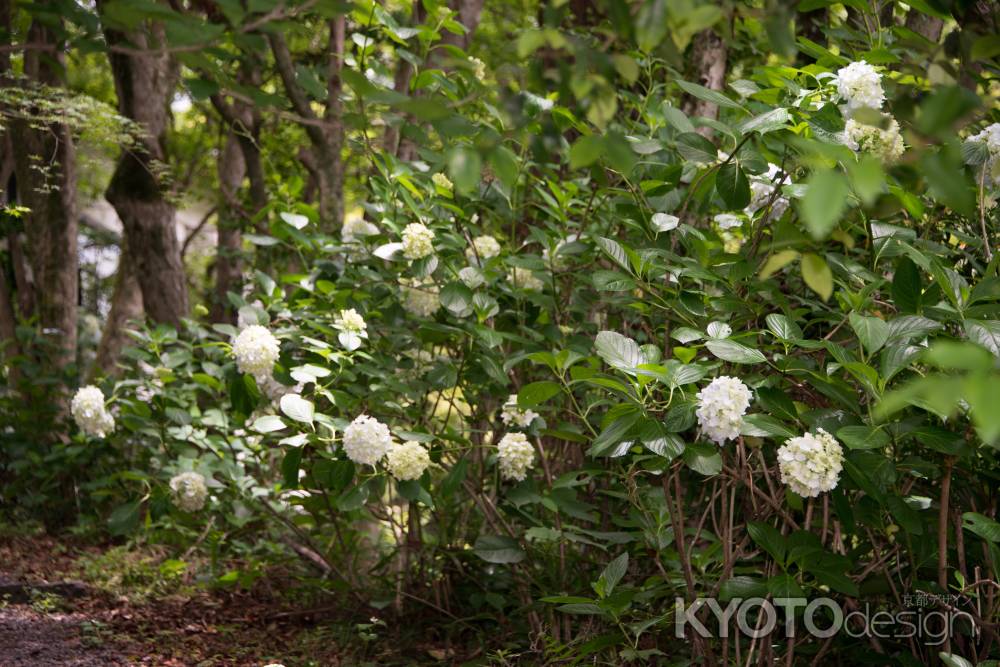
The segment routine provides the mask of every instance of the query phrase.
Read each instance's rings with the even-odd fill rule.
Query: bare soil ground
[[[292,666],[344,664],[337,654],[336,644],[327,638],[315,618],[294,614],[287,620],[275,620],[289,605],[264,589],[251,591],[189,589],[182,595],[144,596],[138,601],[88,584],[79,597],[66,597],[30,587],[55,582],[81,579],[80,556],[100,554],[100,547],[77,546],[47,537],[4,537],[0,541],[0,586],[25,585],[28,596],[9,595],[0,602],[0,667],[157,665],[162,667],[199,666],[258,666],[277,661]]]

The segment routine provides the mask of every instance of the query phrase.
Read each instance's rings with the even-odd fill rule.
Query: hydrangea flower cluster
[[[486,65],[480,58],[470,57],[468,62],[472,65],[475,76],[478,80],[483,81],[486,76]]]
[[[438,172],[432,175],[431,180],[437,187],[450,192],[454,187],[452,182],[443,172]]]
[[[173,477],[169,484],[175,505],[184,512],[193,512],[201,510],[204,506],[208,496],[208,491],[205,479],[202,475],[196,472],[184,472]]]
[[[792,491],[802,497],[817,497],[820,493],[832,491],[837,486],[844,458],[842,447],[833,436],[820,428],[816,432],[789,439],[778,451],[778,462],[782,482],[788,485]]]
[[[431,279],[401,279],[400,283],[403,298],[402,302],[403,308],[412,314],[421,317],[428,317],[434,314],[440,306],[439,288]]]
[[[503,478],[518,481],[524,480],[529,469],[533,466],[535,452],[526,435],[519,432],[512,432],[504,435],[498,444],[498,460],[501,474]]]
[[[354,309],[346,309],[340,311],[334,322],[334,327],[341,333],[337,336],[339,341],[349,352],[358,349],[362,343],[362,339],[368,339],[366,322],[360,314]]]
[[[426,448],[418,442],[408,441],[390,448],[387,457],[387,466],[392,476],[396,479],[402,481],[419,479],[431,463],[429,454]]]
[[[742,226],[743,220],[740,216],[728,213],[722,213],[714,216],[713,220],[721,230],[726,230]]]
[[[697,395],[699,402],[696,415],[703,433],[720,446],[730,439],[736,439],[739,435],[743,422],[743,417],[749,406],[752,395],[748,387],[739,379],[727,376],[717,377]]]
[[[748,215],[752,215],[765,206],[771,199],[776,188],[779,188],[790,181],[788,174],[784,174],[779,177],[781,170],[777,165],[769,164],[767,172],[751,178],[750,186],[751,192],[751,201],[743,211]],[[777,220],[782,216],[789,206],[789,200],[783,196],[778,196],[774,200],[768,213],[768,220]]]
[[[484,235],[474,238],[470,247],[466,248],[465,253],[470,263],[477,265],[486,260],[498,256],[501,252],[501,247],[497,239],[490,235]]]
[[[235,358],[240,372],[250,374],[260,378],[269,376],[280,354],[280,343],[268,329],[260,325],[252,325],[243,329],[235,339],[232,351]]]
[[[71,401],[71,413],[79,428],[86,434],[102,438],[114,430],[115,424],[113,416],[109,413],[105,405],[105,398],[102,391],[96,386],[90,385],[78,389]]]
[[[341,238],[344,243],[355,243],[367,236],[375,235],[379,233],[378,227],[364,219],[363,215],[347,215],[345,217],[341,232]]]
[[[986,162],[983,167],[985,171],[986,176],[994,187],[1000,187],[1000,123],[993,123],[978,133],[967,138],[966,142],[983,144],[986,148],[988,157]]]
[[[905,151],[904,144],[897,121],[887,114],[883,114],[886,124],[885,128],[858,122],[852,118],[846,121],[843,137],[844,143],[853,150],[872,154],[887,164],[899,159]]]
[[[514,266],[508,273],[508,279],[513,287],[527,290],[540,291],[544,290],[544,283],[534,275],[534,273],[529,269]]]
[[[539,415],[531,409],[524,410],[518,407],[518,398],[516,394],[511,394],[503,406],[501,414],[501,419],[506,426],[527,429]]]
[[[410,223],[403,229],[402,236],[403,254],[407,259],[414,260],[418,260],[433,254],[434,251],[433,240],[435,236],[433,231],[421,223]]]
[[[846,103],[847,120],[840,140],[854,151],[873,154],[883,162],[888,163],[895,161],[904,153],[905,147],[898,123],[890,114],[882,113],[882,127],[865,122],[854,117],[856,111],[861,109],[880,110],[885,100],[885,96],[881,81],[881,74],[871,65],[863,61],[856,61],[838,70],[836,82],[839,95]]]
[[[840,97],[846,102],[849,112],[862,108],[881,109],[885,99],[885,95],[881,82],[881,74],[871,65],[864,61],[855,61],[837,71],[836,81],[837,89]]]
[[[358,464],[365,465],[374,465],[392,448],[392,438],[388,427],[372,417],[362,414],[353,420],[344,431],[343,438],[343,448],[349,459]]]

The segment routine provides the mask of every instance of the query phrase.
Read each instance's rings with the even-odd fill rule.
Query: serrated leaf
[[[766,363],[766,358],[763,353],[757,350],[728,339],[718,340],[713,339],[706,342],[706,346],[713,355],[719,358],[733,363],[748,364]]]
[[[620,370],[634,371],[636,367],[647,362],[636,342],[632,339],[612,331],[600,331],[595,340],[595,348],[599,356],[611,366]]]

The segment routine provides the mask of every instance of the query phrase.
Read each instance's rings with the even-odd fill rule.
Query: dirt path
[[[34,610],[30,605],[10,604],[0,609],[0,667],[45,667],[56,666],[77,667],[112,666],[140,664],[129,660],[111,646],[102,645],[98,637],[90,636],[86,629],[92,621],[86,614],[76,612],[66,613],[45,613]]]

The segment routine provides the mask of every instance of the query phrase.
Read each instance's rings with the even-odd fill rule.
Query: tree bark
[[[936,43],[939,41],[943,27],[943,20],[939,18],[925,14],[917,10],[911,8],[907,14],[905,23],[906,27],[919,34],[931,42]]]
[[[127,342],[127,326],[130,321],[141,319],[144,310],[142,293],[138,279],[128,251],[126,239],[123,237],[120,244],[118,264],[110,309],[98,347],[91,375],[115,375],[117,361]]]
[[[448,3],[451,9],[457,12],[459,21],[466,29],[465,35],[459,35],[449,32],[445,32],[442,38],[443,43],[457,46],[467,51],[474,33],[480,23],[482,11],[486,0],[452,0]]]
[[[8,277],[7,267],[0,265],[0,340],[0,359],[9,359],[19,354],[19,347],[16,334],[17,317],[14,305],[14,289]],[[14,166],[14,158],[9,133],[0,138],[0,184],[0,206],[9,204],[15,183],[13,178]],[[16,384],[10,376],[10,385]],[[14,373],[12,368],[7,372]]]
[[[17,119],[12,123],[13,135],[19,138],[14,157],[18,202],[31,210],[25,218],[26,254],[36,288],[34,292],[34,306],[43,337],[52,347],[42,353],[54,369],[62,370],[75,360],[77,336],[78,274],[75,150],[71,134],[64,124],[52,124],[38,129],[26,120]],[[33,83],[57,87],[61,82],[61,55],[54,47],[49,53],[29,49],[24,56],[24,73]],[[28,42],[55,46],[55,38],[50,29],[35,21],[29,29]],[[20,262],[18,243],[15,238],[11,249],[16,271]],[[28,290],[27,276],[18,276],[18,291]]]
[[[227,293],[241,290],[242,274],[241,250],[242,246],[242,231],[267,204],[267,189],[259,142],[262,119],[258,109],[239,100],[228,103],[219,93],[210,97],[213,105],[229,128],[226,144],[218,159],[218,172],[222,197],[219,208],[214,295],[210,317],[212,321],[236,323],[237,314],[229,302]],[[255,57],[241,61],[239,79],[245,85],[260,86],[262,80],[260,64]],[[247,211],[239,204],[238,193],[245,177],[248,181],[251,210]],[[258,251],[258,260],[263,255],[266,260],[266,251]]]
[[[720,91],[724,88],[727,65],[727,48],[725,42],[711,29],[706,29],[698,34],[693,40],[691,54],[692,69],[690,76],[698,83],[712,90]],[[681,109],[690,117],[701,117],[716,120],[718,116],[718,106],[711,102],[686,95]],[[707,137],[714,131],[709,127],[698,127],[697,132]]]
[[[188,296],[175,221],[175,209],[156,173],[167,163],[166,136],[170,123],[169,107],[179,74],[179,67],[169,54],[154,50],[166,43],[163,25],[153,24],[128,35],[109,29],[104,30],[109,45],[126,45],[140,49],[154,49],[147,53],[139,54],[110,51],[109,57],[121,114],[137,122],[144,131],[136,146],[123,151],[106,193],[107,199],[115,208],[123,224],[130,261],[137,277],[147,314],[156,322],[178,326],[188,310]]]
[[[212,322],[222,322],[235,323],[236,319],[233,309],[229,304],[227,293],[238,288],[242,273],[240,257],[241,241],[239,206],[237,200],[239,189],[244,179],[247,169],[240,143],[232,131],[218,157],[218,176],[223,203],[220,207],[217,226],[217,250],[214,267],[215,275],[215,288],[210,313]]]
[[[344,176],[342,155],[344,136],[340,95],[345,33],[344,16],[328,21],[329,35],[326,56],[327,71],[326,75],[327,93],[322,119],[315,113],[306,94],[297,81],[293,58],[284,37],[278,32],[270,33],[268,37],[275,60],[275,64],[293,109],[300,118],[304,129],[310,140],[310,149],[305,149],[302,161],[314,179],[319,202],[321,225],[328,231],[338,229],[343,221],[343,180]]]

